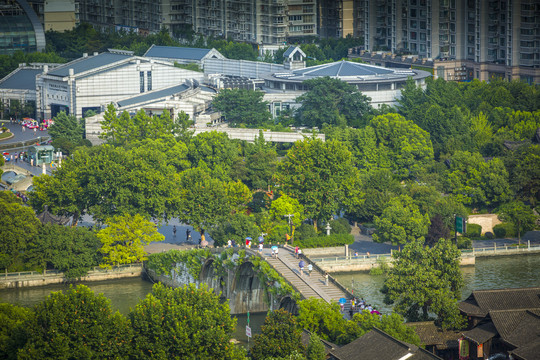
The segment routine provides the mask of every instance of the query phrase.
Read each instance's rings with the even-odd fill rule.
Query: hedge
[[[458,237],[457,241],[457,245],[458,249],[472,249],[472,240],[466,237]]]
[[[477,238],[481,237],[482,228],[480,225],[476,224],[467,224],[467,227],[465,236],[469,238]]]
[[[509,223],[500,223],[502,224],[498,224],[493,227],[493,231],[495,235],[496,238],[500,238],[513,237],[515,236],[515,229],[513,224]]]
[[[349,234],[332,234],[328,236],[323,235],[316,237],[309,238],[304,240],[297,240],[293,243],[302,248],[310,248],[331,247],[349,245],[354,242],[354,237]]]

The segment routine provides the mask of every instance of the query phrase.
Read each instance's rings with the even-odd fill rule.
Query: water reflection
[[[464,287],[462,291],[462,299],[467,298],[473,290],[509,288],[532,287],[540,285],[540,255],[535,254],[529,255],[476,258],[476,266],[461,267],[464,279]],[[357,273],[335,274],[333,276],[345,286],[354,291],[358,296],[363,297],[370,303],[386,313],[391,312],[391,307],[383,303],[383,296],[380,292],[384,281],[384,276],[372,276],[367,273]]]
[[[114,311],[118,310],[125,315],[132,308],[151,291],[153,284],[140,278],[128,278],[124,279],[95,282],[82,282],[97,294],[102,293],[111,300],[111,305]],[[20,306],[31,307],[48,297],[51,292],[56,291],[64,291],[70,288],[68,284],[58,284],[40,287],[36,287],[0,290],[0,301],[19,305]]]

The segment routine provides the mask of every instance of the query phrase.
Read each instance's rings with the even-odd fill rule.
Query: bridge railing
[[[461,250],[462,254],[462,257],[486,256],[493,255],[503,255],[507,254],[509,255],[519,253],[535,252],[540,251],[540,245],[531,245],[530,243],[519,246],[498,246],[468,249]],[[353,255],[337,257],[317,257],[319,258],[312,257],[311,261],[315,263],[330,263],[345,262],[353,264],[356,263],[373,263],[380,259],[391,261],[392,256],[391,252],[390,254],[381,254],[363,255],[355,256]]]

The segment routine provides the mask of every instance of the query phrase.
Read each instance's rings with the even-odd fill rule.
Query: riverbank
[[[54,284],[102,281],[137,277],[141,277],[143,273],[143,264],[130,264],[128,265],[114,267],[111,269],[104,269],[97,267],[90,271],[86,276],[76,280],[65,278],[64,274],[56,271],[52,271],[41,273],[33,271],[10,273],[5,273],[0,276],[0,289],[6,289],[32,287],[45,286]]]
[[[350,252],[347,246],[342,247],[311,249],[304,249],[304,254],[308,257],[323,270],[334,273],[361,272],[369,272],[373,267],[377,267],[382,261],[392,267],[392,253],[386,254],[372,254],[357,255]],[[460,265],[463,266],[474,266],[478,257],[486,257],[517,256],[523,255],[540,254],[540,245],[533,245],[529,242],[526,246],[522,247],[510,246],[497,246],[495,243],[493,247],[475,248],[468,250],[463,250]],[[340,256],[328,256],[328,255],[343,254]]]

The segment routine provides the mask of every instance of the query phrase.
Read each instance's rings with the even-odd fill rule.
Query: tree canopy
[[[323,142],[318,139],[311,139],[307,138],[302,141],[297,141],[288,152],[286,157],[278,165],[276,180],[283,192],[297,199],[304,207],[305,215],[317,221],[327,221],[339,208],[345,196],[344,184],[358,174],[354,171],[351,154],[344,145],[336,141]]]
[[[358,127],[365,124],[365,117],[371,109],[370,103],[371,99],[356,89],[356,87],[338,79],[328,77],[305,80],[303,83],[308,88],[307,92],[297,98],[296,102],[302,104],[296,113],[298,123],[306,126],[322,128],[324,124],[343,127],[348,126]]]
[[[268,313],[263,326],[261,326],[261,334],[254,335],[254,345],[250,352],[254,360],[263,360],[272,357],[278,358],[287,356],[296,351],[302,353],[306,350],[301,341],[301,337],[302,329],[299,325],[296,318],[288,312],[282,309],[278,309]]]
[[[133,355],[137,358],[156,358],[165,359],[169,358],[194,359],[245,359],[243,348],[234,345],[230,340],[236,325],[236,319],[231,317],[228,303],[220,301],[218,296],[210,289],[203,286],[198,288],[193,284],[177,288],[171,288],[159,283],[153,286],[152,293],[147,295],[129,314],[133,331]]]
[[[408,321],[425,321],[430,320],[430,314],[435,314],[437,323],[444,328],[454,328],[458,329],[464,324],[464,320],[460,314],[457,303],[460,298],[463,279],[459,266],[461,257],[461,253],[449,240],[441,239],[431,248],[425,247],[423,239],[413,239],[399,252],[394,252],[394,265],[389,271],[382,290],[385,295],[385,303],[392,304],[394,311],[406,317]]]
[[[104,256],[103,259],[104,265],[108,267],[137,262],[141,262],[147,259],[144,247],[152,242],[164,241],[165,237],[161,234],[157,232],[156,224],[143,218],[140,214],[136,214],[133,216],[127,214],[114,216],[105,222],[106,227],[100,230],[96,235],[102,244],[100,251]]]
[[[230,126],[236,127],[243,125],[250,127],[257,127],[268,122],[271,116],[266,103],[263,100],[264,93],[260,91],[241,89],[222,89],[219,93],[213,100],[212,105],[216,110],[221,111],[227,120]]]

